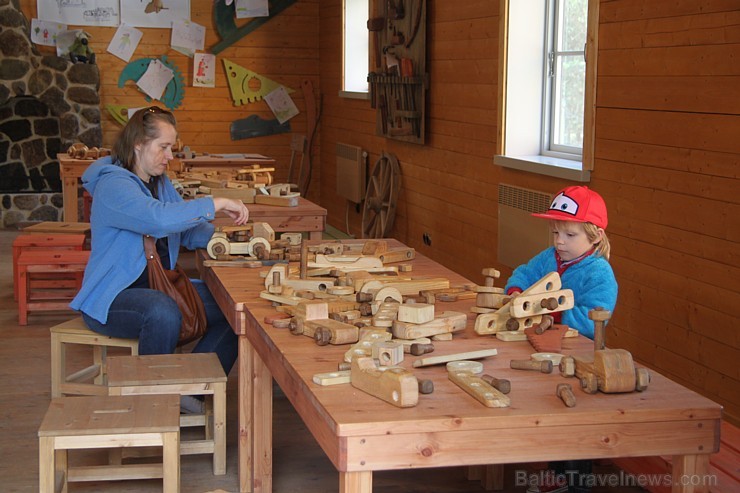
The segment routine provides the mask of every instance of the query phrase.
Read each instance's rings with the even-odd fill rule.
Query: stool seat
[[[55,235],[47,234],[21,234],[15,238],[12,244],[13,256],[14,301],[18,299],[18,257],[22,251],[41,250],[83,250],[86,238],[84,234],[59,234]],[[70,276],[62,274],[61,276],[64,280]]]
[[[138,355],[139,339],[127,339],[111,337],[96,333],[88,328],[81,317],[77,317],[50,328],[51,340],[51,397],[60,397],[64,395],[107,395],[107,348],[112,347],[128,348],[130,354]],[[70,375],[67,374],[66,348],[68,344],[73,344],[91,346],[93,350],[93,364]]]
[[[77,222],[47,221],[43,221],[23,228],[23,233],[40,234],[86,234],[90,232],[91,228],[91,223]]]
[[[227,378],[216,354],[212,353],[189,353],[187,354],[176,354],[110,357],[108,361],[108,388],[110,395],[169,394],[206,396],[206,415],[182,415],[180,421],[181,427],[192,426],[205,426],[205,440],[180,440],[180,453],[183,455],[213,453],[213,471],[215,475],[226,474],[226,386]]]
[[[150,395],[117,397],[105,396],[65,398],[53,398],[39,429],[39,492],[56,492],[58,477],[64,492],[68,482],[155,478],[163,478],[164,492],[178,492],[180,480],[179,453],[179,399],[171,395]],[[68,467],[67,450],[144,446],[161,446],[163,450],[163,460],[161,464],[144,464]]]
[[[64,310],[69,309],[68,304],[81,285],[82,277],[90,255],[90,251],[66,250],[37,250],[27,251],[23,250],[17,258],[17,279],[19,325],[27,325],[28,313],[33,310]],[[50,290],[43,294],[37,295],[31,290],[29,281],[30,275],[36,273],[49,273],[53,274],[66,273],[75,273],[75,289],[71,291],[65,290],[58,291]]]

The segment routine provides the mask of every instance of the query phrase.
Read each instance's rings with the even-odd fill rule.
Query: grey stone
[[[6,29],[0,33],[0,51],[4,56],[21,58],[30,51],[30,44],[27,37],[16,31]]]
[[[17,225],[25,220],[24,216],[21,212],[17,211],[12,211],[6,210],[3,216],[3,228],[9,228]]]
[[[12,91],[13,95],[17,96],[21,96],[26,94],[26,84],[24,81],[20,80],[18,81],[14,81],[12,84]]]
[[[49,115],[49,108],[44,103],[33,97],[24,96],[26,97],[18,97],[14,99],[13,104],[16,115],[20,117],[44,117]]]
[[[46,157],[44,139],[38,138],[21,143],[23,159],[27,169],[30,169],[38,166],[45,162],[47,158]]]
[[[59,220],[59,211],[55,208],[49,205],[44,205],[32,211],[29,217],[29,221],[55,221]]]
[[[62,90],[66,90],[68,86],[68,81],[64,74],[60,73],[57,73],[55,78],[55,82],[57,87]]]
[[[48,201],[48,195],[44,194],[43,194],[39,196],[40,204],[45,205]]]
[[[71,107],[65,99],[64,94],[62,91],[55,87],[50,87],[49,89],[39,96],[39,99],[45,103],[51,110],[52,114],[59,116],[63,115],[69,111]]]
[[[71,101],[83,104],[91,105],[95,105],[100,103],[99,95],[96,90],[87,87],[77,86],[70,86],[67,90],[67,96]]]
[[[60,209],[63,208],[63,195],[58,193],[51,195],[50,201],[53,206]]]
[[[31,122],[28,120],[17,118],[8,119],[0,123],[0,133],[4,133],[13,142],[17,142],[29,138],[32,134]]]
[[[71,62],[67,58],[55,56],[44,56],[41,60],[42,64],[53,69],[61,72],[65,72],[69,66]]]
[[[34,194],[18,194],[13,197],[13,203],[16,208],[20,210],[32,210],[37,207],[39,202],[38,195]]]
[[[58,118],[45,118],[43,119],[37,119],[33,122],[34,134],[41,136],[59,136],[59,123]]]
[[[90,128],[78,136],[80,141],[84,143],[89,147],[100,147],[102,144],[102,131],[100,126]]]
[[[44,69],[34,70],[28,82],[28,87],[31,94],[38,95],[42,93],[52,85],[53,78],[52,71]]]
[[[73,64],[67,74],[70,83],[94,86],[96,90],[99,89],[100,75],[97,65],[82,63]]]
[[[73,141],[77,141],[80,128],[79,127],[79,122],[76,115],[72,113],[68,113],[60,118],[60,134],[62,138]]]
[[[99,125],[101,121],[101,110],[97,107],[90,107],[82,110],[81,114],[84,119],[89,123],[95,125]]]
[[[24,20],[24,16],[20,11],[12,9],[4,9],[0,11],[0,25],[1,25],[7,28],[14,27],[22,27],[25,25]],[[8,3],[6,2],[0,2],[0,6]]]
[[[15,59],[3,58],[5,59],[0,60],[0,77],[4,80],[14,80],[24,78],[30,68],[30,64],[26,61]]]
[[[4,85],[0,84],[0,105],[4,105],[8,100],[10,97],[10,89]]]

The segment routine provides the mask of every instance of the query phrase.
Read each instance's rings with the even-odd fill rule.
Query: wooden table
[[[189,171],[195,168],[240,168],[255,165],[274,165],[276,159],[258,155],[251,155],[247,154],[243,158],[228,157],[219,157],[212,155],[202,156],[198,156],[191,159],[180,159],[182,171]]]
[[[203,277],[239,337],[239,474],[241,491],[268,492],[272,490],[272,378],[277,382],[339,473],[339,492],[371,493],[373,471],[450,466],[535,462],[551,460],[664,455],[673,456],[673,478],[708,475],[708,455],[718,450],[721,406],[652,371],[651,386],[643,393],[587,395],[576,388],[577,382],[558,375],[508,369],[510,360],[528,358],[533,351],[528,342],[501,342],[489,336],[479,336],[472,330],[474,315],[470,314],[467,330],[449,342],[436,342],[433,356],[496,347],[500,353],[483,361],[485,372],[511,381],[511,408],[493,409],[482,406],[447,379],[444,365],[415,369],[416,377],[433,379],[435,393],[421,396],[416,407],[400,409],[346,385],[322,387],[312,383],[313,374],[334,371],[347,346],[317,346],[312,339],[264,324],[265,315],[276,313],[270,303],[257,297],[264,283],[256,270],[216,267],[205,269]],[[466,280],[417,253],[412,269],[416,276],[445,276],[458,285]],[[556,385],[565,381],[574,385],[578,406],[568,409],[555,395]],[[593,350],[592,342],[581,337],[565,340],[563,353]],[[471,301],[439,304],[437,310],[468,310]],[[709,488],[676,484],[672,492],[707,492]],[[408,354],[401,366],[410,367],[415,357]]]
[[[286,207],[258,204],[246,204],[250,214],[248,219],[253,222],[266,222],[270,224],[276,233],[287,232],[307,232],[310,240],[320,240],[326,224],[326,209],[300,196],[296,207]],[[215,226],[232,225],[233,221],[227,216],[219,213],[214,221]]]
[[[60,165],[60,176],[62,180],[63,210],[64,221],[75,222],[79,221],[78,210],[78,195],[79,181],[87,167],[95,160],[89,159],[73,159],[67,153],[61,153],[56,155]]]

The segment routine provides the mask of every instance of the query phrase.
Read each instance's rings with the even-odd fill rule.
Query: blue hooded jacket
[[[562,323],[577,330],[581,334],[591,339],[594,337],[594,325],[592,320],[588,318],[588,312],[597,307],[601,307],[613,313],[617,298],[618,286],[612,269],[608,261],[602,256],[592,254],[582,260],[568,267],[561,276],[562,289],[571,289],[574,294],[574,308],[562,312]],[[505,293],[513,286],[524,290],[547,274],[558,270],[555,248],[551,246],[534,257],[526,264],[521,265],[515,269],[504,289]]]
[[[185,201],[179,195],[168,178],[163,174],[158,191],[159,199],[155,199],[139,177],[116,163],[108,156],[96,161],[87,168],[82,177],[83,185],[93,198],[91,214],[91,255],[85,270],[82,288],[69,305],[72,309],[81,311],[102,323],[106,323],[109,309],[116,296],[140,276],[146,265],[143,243],[143,235],[147,234],[157,238],[167,237],[171,265],[164,268],[174,268],[181,244],[190,249],[205,247],[213,234],[214,227],[209,221],[213,220],[215,213],[214,201],[210,197]]]

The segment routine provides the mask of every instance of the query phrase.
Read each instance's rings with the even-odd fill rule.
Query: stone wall
[[[49,221],[51,207],[57,210],[56,217],[61,218],[61,200],[53,193],[61,190],[57,153],[64,152],[75,142],[81,142],[90,147],[102,147],[102,137],[99,90],[100,77],[97,65],[71,62],[68,58],[40,54],[30,39],[30,24],[21,11],[17,0],[0,0],[0,193],[4,193],[1,204],[2,225],[6,227],[16,223],[20,214],[24,222],[40,216]],[[28,199],[18,197],[25,194],[34,196]]]

